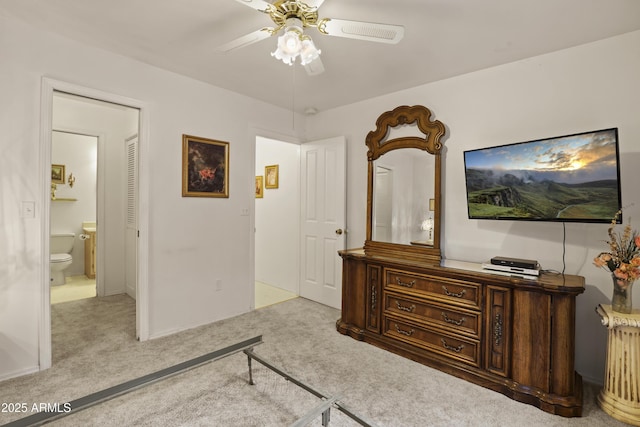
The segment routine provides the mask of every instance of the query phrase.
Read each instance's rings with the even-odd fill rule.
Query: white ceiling
[[[319,10],[320,17],[398,24],[405,26],[405,37],[397,46],[321,35],[313,28],[306,30],[322,53],[325,72],[317,76],[307,76],[300,64],[290,67],[271,57],[277,40],[273,37],[227,54],[214,52],[217,47],[247,33],[273,24],[269,16],[232,0],[0,0],[0,13],[6,13],[39,27],[74,39],[285,108],[300,111],[313,107],[320,111],[454,76],[586,43],[640,29],[640,0],[326,0]]]

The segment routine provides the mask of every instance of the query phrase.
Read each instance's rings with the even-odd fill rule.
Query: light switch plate
[[[21,217],[24,218],[35,218],[35,202],[33,201],[22,201],[21,208]]]

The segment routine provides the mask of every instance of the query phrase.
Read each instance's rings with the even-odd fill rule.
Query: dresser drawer
[[[384,309],[386,314],[391,314],[397,317],[402,317],[412,321],[434,325],[446,331],[465,334],[477,339],[480,338],[481,313],[452,306],[443,305],[427,301],[413,298],[400,294],[385,292],[384,299]]]
[[[432,297],[441,300],[480,309],[481,303],[481,297],[480,284],[476,283],[415,273],[406,271],[391,269],[385,269],[385,288],[399,292],[418,293]]]
[[[460,336],[445,334],[398,318],[385,316],[384,321],[384,335],[423,349],[445,356],[451,359],[457,360],[476,367],[480,365],[479,356],[479,345],[478,341]]]

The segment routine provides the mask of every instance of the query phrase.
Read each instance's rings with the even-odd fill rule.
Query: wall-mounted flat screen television
[[[469,219],[527,220],[532,221],[591,222],[610,223],[621,206],[618,136],[617,128],[602,130],[465,151],[464,156],[468,213]]]

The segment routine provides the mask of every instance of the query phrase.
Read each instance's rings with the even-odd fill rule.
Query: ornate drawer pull
[[[413,280],[410,282],[402,282],[400,278],[396,278],[396,280],[397,284],[404,287],[408,287],[410,288],[414,286],[415,284],[415,280]]]
[[[458,326],[462,325],[466,320],[466,318],[465,317],[459,318],[461,319],[457,321],[448,317],[448,315],[444,312],[442,312],[442,317],[444,318],[445,322],[457,325]]]
[[[375,311],[377,304],[377,292],[375,284],[372,284],[371,287],[371,310],[374,311]]]
[[[503,329],[503,322],[500,313],[495,314],[494,325],[494,327],[493,334],[496,347],[501,345]]]
[[[447,296],[451,296],[461,298],[465,295],[466,291],[465,289],[462,290],[458,293],[453,293],[447,290],[446,286],[443,285],[442,288]]]
[[[465,347],[463,346],[465,345],[461,344],[457,347],[449,346],[445,340],[446,339],[441,338],[441,340],[442,344],[445,349],[458,353]]]
[[[416,308],[416,306],[412,304],[411,306],[404,306],[398,301],[396,301],[397,308],[403,311],[410,312],[410,313],[414,311]]]
[[[403,335],[407,336],[411,336],[416,331],[413,329],[408,330],[410,331],[403,330],[397,325],[399,324],[395,324],[395,328],[397,332]]]

